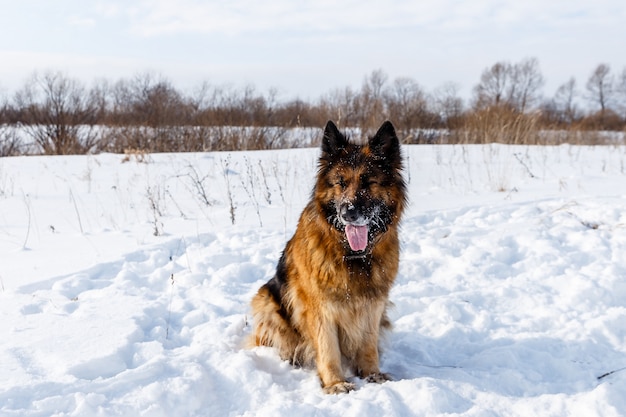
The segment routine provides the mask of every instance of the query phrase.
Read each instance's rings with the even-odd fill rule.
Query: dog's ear
[[[322,142],[322,152],[324,156],[329,156],[336,155],[340,151],[346,148],[348,144],[348,142],[344,135],[341,133],[333,122],[329,120],[326,125]]]
[[[369,141],[369,147],[372,153],[378,157],[383,158],[393,163],[400,162],[401,158],[400,153],[400,144],[391,121],[386,121],[381,126],[377,132]]]

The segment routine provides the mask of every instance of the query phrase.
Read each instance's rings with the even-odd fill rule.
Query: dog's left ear
[[[393,163],[398,163],[401,161],[400,150],[400,144],[391,121],[385,121],[374,136],[369,141],[369,147],[373,154],[378,157],[386,159]]]
[[[322,152],[324,156],[330,157],[337,154],[342,150],[345,149],[348,144],[347,140],[343,134],[341,133],[333,122],[329,120],[326,125],[324,131],[324,135],[322,141]]]

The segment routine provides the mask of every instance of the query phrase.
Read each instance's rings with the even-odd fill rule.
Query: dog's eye
[[[378,182],[376,179],[363,176],[362,178],[361,176],[361,182],[363,185],[369,187],[378,184]]]
[[[342,189],[346,188],[347,185],[345,179],[343,177],[339,177],[335,185],[339,185]]]

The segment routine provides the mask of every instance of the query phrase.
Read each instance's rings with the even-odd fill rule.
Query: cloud
[[[395,28],[408,25],[424,25],[435,20],[442,20],[450,12],[445,6],[445,1],[410,2],[398,0],[384,3],[370,0],[337,2],[324,0],[314,2],[304,1],[275,0],[271,2],[262,2],[247,0],[232,0],[228,2],[185,0],[174,3],[170,1],[159,0],[155,1],[142,1],[133,6],[127,6],[126,13],[132,20],[132,32],[146,37],[179,33],[219,33],[230,35],[269,31],[319,32]]]
[[[23,34],[0,45],[0,61],[14,63],[5,69],[1,83],[7,84],[13,72],[18,80],[33,69],[54,67],[93,78],[97,75],[116,77],[147,69],[162,71],[183,82],[209,77],[217,82],[230,81],[279,86],[293,92],[310,94],[336,86],[359,85],[362,75],[380,67],[392,77],[409,75],[430,88],[452,80],[468,91],[485,68],[500,60],[516,62],[525,57],[538,57],[547,79],[546,91],[552,91],[571,76],[584,81],[596,64],[608,61],[616,71],[626,64],[620,54],[626,35],[626,3],[622,0],[597,0],[592,3],[581,0],[472,0],[390,0],[383,2],[376,0],[270,0],[262,2],[249,0],[98,0],[94,3],[77,0],[64,0],[65,8],[43,6],[37,16],[21,2],[13,2],[14,13],[0,14],[0,20],[8,31]],[[37,55],[6,56],[12,52]]]
[[[67,19],[67,23],[71,26],[78,27],[94,27],[96,24],[96,20],[93,18],[84,17],[78,16],[71,16]]]
[[[614,21],[626,17],[626,8],[620,0],[598,0],[592,4],[575,0],[555,0],[548,2],[541,0],[514,1],[488,0],[476,0],[469,2],[458,0],[423,0],[419,1],[393,0],[382,2],[374,0],[350,0],[338,2],[334,0],[307,1],[303,0],[275,0],[263,2],[252,0],[213,1],[209,0],[182,0],[175,2],[167,0],[139,0],[127,2],[120,1],[114,6],[107,2],[109,13],[123,14],[128,18],[131,32],[142,37],[166,36],[176,34],[213,34],[236,36],[260,33],[300,33],[309,34],[395,30],[406,28],[413,30],[422,28],[447,34],[489,31],[492,27],[528,27],[538,23],[544,26],[571,26],[587,19],[595,24],[609,20]]]

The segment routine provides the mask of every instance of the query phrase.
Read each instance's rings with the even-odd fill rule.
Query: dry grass
[[[471,144],[479,144],[492,143],[533,145],[544,143],[541,133],[538,114],[529,114],[517,112],[503,107],[492,107],[484,110],[476,111],[466,116],[463,124],[460,128],[453,131],[450,137],[452,143]]]

